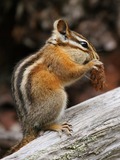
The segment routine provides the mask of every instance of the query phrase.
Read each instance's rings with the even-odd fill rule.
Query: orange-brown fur
[[[26,93],[21,91],[23,89],[27,89],[23,86],[29,82],[29,99],[24,99],[24,95],[22,101],[20,98],[20,102],[23,103],[24,101],[24,107],[27,113],[25,113],[23,109],[18,105],[19,113],[22,113],[21,121],[23,129],[23,140],[16,146],[11,150],[11,153],[16,151],[27,143],[35,138],[38,134],[40,130],[53,130],[59,132],[64,131],[68,134],[70,134],[71,129],[70,125],[66,123],[62,124],[59,123],[59,120],[63,114],[66,106],[67,100],[67,96],[64,87],[70,84],[79,79],[83,76],[89,71],[93,68],[98,68],[96,67],[102,64],[102,63],[96,59],[91,60],[90,55],[93,52],[95,52],[91,45],[88,42],[88,48],[81,47],[78,42],[80,38],[84,38],[78,34],[72,34],[76,32],[71,32],[67,24],[64,20],[59,20],[54,23],[54,31],[53,36],[50,37],[45,45],[38,53],[38,59],[42,60],[36,64],[35,63],[37,60],[32,64],[28,64],[26,70],[22,70],[18,69],[18,71],[14,73],[16,75],[19,71],[23,76],[22,80],[21,78],[21,83],[20,87],[22,87],[20,91],[22,95]],[[18,99],[19,98],[19,94],[14,89],[15,95]],[[70,41],[65,41],[64,36],[64,31],[68,40]],[[28,70],[26,73],[27,77],[26,81],[23,73]],[[34,66],[30,71],[29,65]],[[79,36],[77,39],[75,37],[76,35]],[[21,116],[20,114],[17,115]],[[19,88],[16,89],[19,90]],[[15,79],[14,82],[15,84]]]

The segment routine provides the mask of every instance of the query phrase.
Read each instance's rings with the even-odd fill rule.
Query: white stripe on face
[[[82,41],[87,43],[89,45],[87,41],[85,39],[81,38],[73,33],[72,32],[72,36],[80,42]],[[86,50],[88,49],[84,47],[80,44],[76,42],[79,46],[79,48],[83,48],[81,49]]]
[[[54,44],[57,44],[57,40],[60,40],[63,44],[67,44],[68,43],[81,49],[85,51],[87,51],[87,48],[83,47],[80,43],[78,43],[75,41],[71,39],[70,40],[68,35],[68,38],[65,39],[65,36],[61,34],[57,31],[54,31],[52,37],[50,38],[50,42]],[[87,43],[85,39],[81,38],[73,33],[72,31],[71,34],[74,38],[75,39],[79,42],[79,41],[83,41]]]
[[[84,47],[82,47],[82,45],[72,40],[69,40],[68,43],[81,49],[85,51],[89,50],[88,49]]]

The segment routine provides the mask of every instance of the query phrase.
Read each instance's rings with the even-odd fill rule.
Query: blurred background
[[[44,0],[46,1],[38,0],[1,0],[0,3],[0,156],[11,146],[15,144],[17,140],[20,140],[22,136],[20,127],[14,106],[13,100],[11,94],[10,82],[11,80],[11,75],[14,67],[19,60],[28,55],[37,51],[45,42],[50,35],[53,27],[53,23],[55,20],[63,17],[69,22],[70,28],[85,36],[95,47],[105,65],[107,84],[107,88],[102,92],[98,92],[91,86],[90,81],[86,78],[84,78],[80,81],[70,87],[66,89],[68,93],[69,99],[68,107],[72,106],[85,100],[117,87],[120,85],[120,0],[56,0]]]

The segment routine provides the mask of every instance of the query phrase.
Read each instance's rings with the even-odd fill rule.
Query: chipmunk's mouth
[[[85,60],[83,64],[87,64],[89,61],[90,60]]]
[[[91,60],[90,55],[91,54],[87,53],[85,54],[87,55],[85,60],[83,64],[86,64]]]

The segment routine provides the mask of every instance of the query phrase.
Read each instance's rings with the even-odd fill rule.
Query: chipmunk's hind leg
[[[63,132],[68,135],[71,135],[72,129],[72,125],[68,124],[70,123],[65,122],[61,124],[57,123],[53,123],[45,126],[44,130],[49,130],[58,132],[61,138],[62,132]]]

